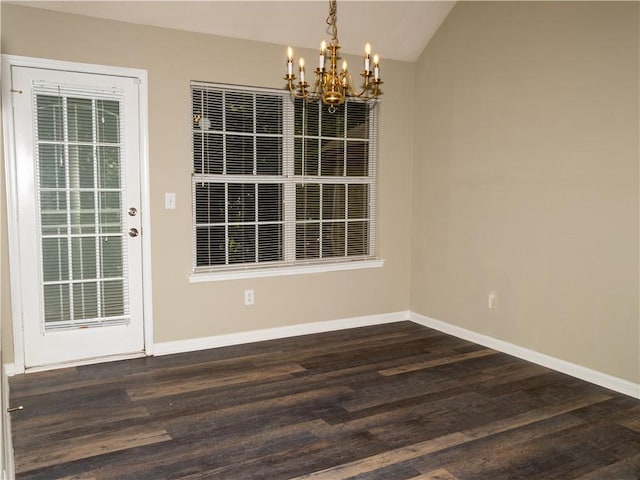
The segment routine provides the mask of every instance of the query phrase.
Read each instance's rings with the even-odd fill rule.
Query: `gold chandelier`
[[[287,59],[287,73],[284,78],[293,97],[313,102],[322,102],[330,106],[330,110],[335,111],[335,107],[343,103],[349,97],[366,99],[371,99],[381,94],[380,86],[383,82],[380,77],[379,58],[377,54],[371,60],[371,46],[367,43],[365,47],[364,67],[361,73],[364,83],[361,91],[357,92],[353,80],[347,69],[347,62],[343,61],[342,70],[338,72],[339,49],[340,49],[337,30],[337,0],[329,0],[330,10],[326,22],[329,26],[332,39],[328,46],[323,39],[321,46],[318,65],[314,72],[314,78],[312,84],[307,83],[305,76],[305,63],[302,57],[299,61],[299,81],[294,85],[296,77],[293,71],[293,50],[288,46]]]

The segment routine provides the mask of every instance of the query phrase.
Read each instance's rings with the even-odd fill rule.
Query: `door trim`
[[[149,177],[148,120],[148,83],[146,70],[123,67],[118,67],[9,55],[2,55],[1,64],[2,111],[6,194],[10,277],[12,308],[13,340],[15,373],[25,373],[25,356],[22,311],[23,295],[21,289],[18,228],[18,214],[15,135],[12,110],[11,71],[13,66],[125,77],[136,79],[139,87],[140,186],[141,208],[145,214],[141,216],[142,236],[142,260],[144,351],[147,356],[153,355],[153,324],[151,258],[150,200]],[[111,360],[110,357],[92,359],[94,363]]]

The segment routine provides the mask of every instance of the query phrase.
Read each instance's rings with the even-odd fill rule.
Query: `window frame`
[[[382,267],[385,261],[377,257],[376,227],[377,221],[377,129],[379,100],[368,101],[376,104],[368,112],[368,135],[366,140],[368,147],[367,175],[360,177],[347,176],[345,171],[343,176],[295,175],[295,139],[313,136],[308,134],[295,135],[295,104],[289,93],[274,89],[192,81],[190,87],[192,110],[194,105],[194,91],[198,89],[217,91],[246,92],[255,95],[263,94],[281,98],[282,104],[282,146],[282,170],[279,175],[258,175],[256,169],[250,174],[213,174],[197,173],[195,167],[196,156],[194,136],[196,129],[191,129],[192,161],[191,171],[192,221],[192,270],[188,277],[191,283],[314,273]],[[198,183],[204,182],[225,185],[225,202],[228,184],[250,184],[257,185],[266,183],[282,185],[283,198],[282,215],[282,260],[198,266],[196,203],[196,187]],[[368,226],[366,255],[345,255],[303,259],[296,259],[296,227],[299,222],[296,216],[296,189],[299,184],[317,184],[321,185],[334,184],[345,185],[368,184],[368,215],[366,219]],[[251,224],[255,225],[256,249],[254,256],[258,258],[257,227],[259,223],[257,216]],[[229,227],[227,206],[225,210],[225,226]],[[347,213],[341,221],[347,226],[349,219]],[[339,138],[346,142],[351,139],[346,134]],[[259,138],[254,128],[253,138]],[[324,219],[318,221],[321,230]],[[228,233],[225,233],[225,242],[228,242]],[[345,245],[349,244],[345,232]],[[228,133],[224,126],[223,135]],[[317,136],[319,142],[323,137]]]

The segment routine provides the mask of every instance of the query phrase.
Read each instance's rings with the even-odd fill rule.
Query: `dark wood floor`
[[[11,377],[12,405],[24,404],[24,411],[13,413],[13,435],[18,479],[232,479],[236,480],[321,479],[395,480],[604,479],[640,479],[640,401],[408,322],[397,323],[170,356],[131,360]]]

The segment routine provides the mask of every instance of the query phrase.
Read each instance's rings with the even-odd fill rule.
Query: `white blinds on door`
[[[123,144],[123,94],[117,91],[90,91],[69,87],[42,85],[34,85],[33,102],[36,113],[35,117],[36,187],[40,239],[42,304],[44,322],[43,330],[129,323],[129,310],[127,276],[127,251],[123,213],[124,197]]]

